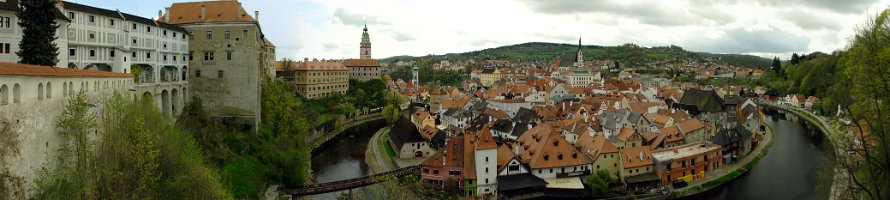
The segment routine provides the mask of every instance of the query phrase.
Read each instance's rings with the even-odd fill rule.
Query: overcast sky
[[[832,51],[844,48],[857,25],[862,24],[866,19],[890,5],[890,0],[460,0],[438,1],[412,0],[241,0],[248,13],[259,9],[261,25],[265,34],[277,47],[277,57],[297,59],[307,58],[358,58],[362,25],[367,23],[372,43],[372,54],[376,59],[399,55],[420,55],[464,52],[528,42],[576,43],[580,36],[585,45],[618,45],[629,43],[650,46],[678,45],[688,50],[718,53],[742,53],[769,57],[777,55],[787,59],[792,52]],[[74,2],[126,12],[150,18],[156,17],[158,11],[179,0],[79,0]]]

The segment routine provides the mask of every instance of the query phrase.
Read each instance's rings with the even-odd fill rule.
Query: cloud
[[[643,24],[662,26],[678,26],[708,23],[722,24],[731,21],[731,17],[724,13],[717,11],[708,4],[697,5],[687,8],[678,7],[661,1],[653,2],[638,1],[628,2],[621,2],[610,0],[587,0],[583,1],[567,0],[549,0],[545,1],[529,0],[520,0],[531,10],[542,14],[559,15],[584,14],[584,15],[597,14],[604,14],[618,16],[629,19],[634,19]]]
[[[810,38],[799,36],[772,26],[765,30],[747,30],[743,28],[738,28],[722,31],[722,34],[714,38],[702,37],[693,37],[684,42],[689,49],[695,51],[701,51],[719,53],[749,53],[753,52],[770,53],[802,52],[807,51],[810,42]]]
[[[406,33],[398,31],[391,31],[391,37],[397,41],[402,42],[408,41],[412,41],[416,39],[415,37]]]
[[[841,29],[841,25],[833,18],[825,17],[822,15],[811,14],[810,12],[804,12],[800,10],[792,10],[782,14],[783,18],[791,22],[802,29],[815,31],[822,30],[836,30]]]
[[[333,13],[333,17],[340,22],[345,25],[358,26],[362,26],[366,24],[388,24],[381,20],[377,17],[372,15],[367,15],[359,14],[348,11],[341,8],[337,8]]]
[[[339,49],[340,45],[332,43],[323,43],[322,46],[324,51],[328,51],[328,52],[332,51],[337,50]]]

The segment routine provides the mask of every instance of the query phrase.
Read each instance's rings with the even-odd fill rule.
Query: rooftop
[[[711,151],[715,150],[719,150],[723,147],[707,142],[699,142],[671,148],[664,149],[655,151],[652,154],[655,160],[661,161],[672,160],[694,156]]]
[[[11,75],[34,76],[46,76],[69,77],[132,77],[132,75],[127,73],[123,73],[100,71],[86,70],[63,68],[59,68],[43,66],[23,64],[13,63],[4,63],[0,62],[0,75]]]

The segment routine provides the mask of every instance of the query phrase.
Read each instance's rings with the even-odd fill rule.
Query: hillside
[[[737,66],[758,67],[764,67],[769,66],[771,59],[749,55],[729,54],[718,54],[694,52],[687,51],[678,46],[644,47],[633,44],[627,44],[618,46],[610,46],[588,45],[583,46],[583,55],[585,60],[617,60],[623,65],[640,66],[649,62],[664,61],[678,62],[687,59],[699,60],[709,58]],[[451,53],[443,55],[432,55],[431,59],[436,60],[448,59],[453,60],[464,60],[468,59],[489,60],[534,61],[549,61],[561,57],[563,65],[572,64],[578,45],[536,42],[520,44],[505,46],[463,53]],[[402,56],[381,59],[385,62],[404,60],[415,60],[420,57]]]

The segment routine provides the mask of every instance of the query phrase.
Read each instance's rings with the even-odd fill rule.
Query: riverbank
[[[386,148],[383,146],[387,136],[390,130],[387,126],[377,131],[371,138],[365,152],[365,161],[368,165],[371,170],[371,172],[375,174],[390,171],[396,169],[392,157],[388,155]]]
[[[692,181],[687,187],[673,190],[670,195],[671,198],[679,198],[686,197],[707,191],[718,187],[744,174],[754,167],[769,151],[770,147],[773,145],[774,137],[773,128],[767,125],[767,128],[764,135],[764,140],[748,155],[738,162],[731,164],[727,164],[715,171],[705,178]]]

